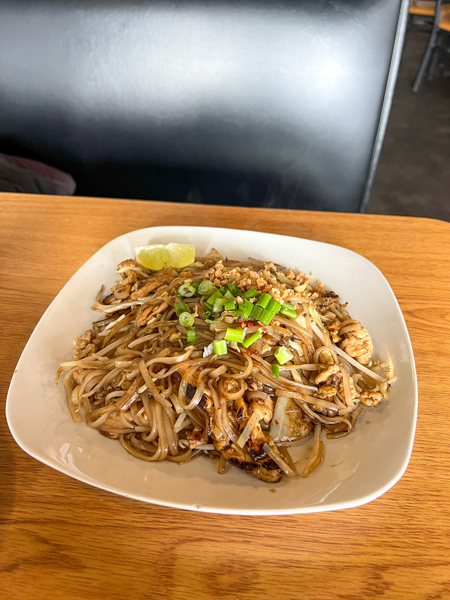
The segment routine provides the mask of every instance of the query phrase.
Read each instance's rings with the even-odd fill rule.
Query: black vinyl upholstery
[[[69,171],[78,182],[77,194],[347,211],[364,209],[384,131],[398,65],[407,13],[406,0],[187,0],[178,2],[143,0],[0,0],[0,151],[27,154]]]

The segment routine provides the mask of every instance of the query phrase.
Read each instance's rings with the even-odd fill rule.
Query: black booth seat
[[[346,211],[363,210],[368,197],[386,125],[401,49],[408,6],[407,0],[188,0],[175,2],[143,0],[0,0],[0,152],[40,159],[71,173],[77,182],[77,194],[84,195]]]

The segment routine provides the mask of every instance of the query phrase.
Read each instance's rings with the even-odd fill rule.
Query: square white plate
[[[9,427],[17,443],[34,458],[74,478],[105,490],[147,502],[186,509],[244,515],[306,513],[354,507],[375,499],[396,483],[405,471],[413,446],[418,400],[414,360],[408,332],[398,303],[387,281],[378,269],[365,258],[344,248],[309,240],[257,232],[210,228],[169,226],[143,229],[116,238],[101,249],[71,278],[46,311],[30,338],[17,365],[8,393],[6,412]],[[74,340],[101,316],[90,309],[101,284],[112,285],[118,277],[114,270],[119,262],[134,255],[134,246],[150,243],[167,243],[173,241],[196,244],[197,255],[204,255],[213,247],[233,259],[252,257],[276,262],[312,274],[349,303],[349,312],[366,326],[373,337],[375,358],[392,363],[397,380],[391,388],[390,399],[375,409],[367,409],[350,436],[335,440],[325,440],[325,458],[323,464],[306,479],[297,478],[270,485],[229,466],[225,475],[217,475],[217,463],[205,457],[200,457],[182,466],[167,462],[150,464],[136,459],[126,453],[117,441],[108,439],[83,424],[73,424],[62,392],[53,382],[59,362],[71,359]],[[296,460],[313,445],[308,438],[292,454]]]

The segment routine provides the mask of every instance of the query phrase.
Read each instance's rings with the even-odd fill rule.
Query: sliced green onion
[[[282,365],[293,359],[293,355],[287,347],[281,346],[275,351],[274,355],[280,365]]]
[[[198,292],[200,295],[207,296],[209,297],[217,291],[217,289],[210,280],[205,280],[200,283],[198,287]]]
[[[207,319],[211,317],[212,315],[212,311],[208,310],[209,311],[205,311],[204,314],[205,319]]]
[[[255,288],[252,287],[251,289],[246,292],[245,291],[244,297],[245,299],[249,299],[257,297],[260,295]]]
[[[190,311],[189,307],[186,303],[180,302],[182,303],[175,303],[174,306],[177,316],[184,312],[186,312],[190,313]]]
[[[256,333],[250,336],[244,340],[243,345],[246,349],[247,348],[261,338],[262,334],[259,332]]]
[[[252,311],[250,317],[251,318],[256,320],[260,320],[262,318],[266,311],[262,306],[255,305],[253,306],[252,304]]]
[[[235,297],[242,294],[239,288],[232,283],[230,283],[232,282],[228,283],[228,289],[231,294]]]
[[[272,320],[275,316],[280,311],[281,305],[280,303],[273,299],[271,299],[268,306],[265,311],[265,313],[260,319],[261,322],[265,325],[269,325]]]
[[[276,364],[272,364],[271,366],[272,370],[272,374],[275,378],[279,378],[280,374],[279,366]]]
[[[213,313],[216,313],[221,312],[224,307],[224,306],[226,303],[226,299],[222,297],[223,298],[217,298],[214,303],[212,310]]]
[[[194,319],[193,315],[188,312],[182,312],[179,316],[179,323],[184,327],[191,327],[194,323]]]
[[[195,289],[197,293],[198,292],[198,288],[199,288],[201,282],[199,281],[194,281],[192,284],[192,285]]]
[[[254,307],[252,303],[247,300],[245,300],[243,304],[238,305],[239,309],[235,311],[234,316],[244,318],[242,319],[247,320],[249,319],[251,314]]]
[[[242,316],[245,320],[249,319],[251,314],[254,307],[254,305],[250,302],[248,300],[244,300],[243,304],[239,305],[239,310],[241,311],[242,315]]]
[[[286,302],[281,306],[280,313],[288,317],[293,319],[297,318],[297,313],[294,306],[291,304],[287,302]]]
[[[308,305],[307,310],[310,316],[314,321],[319,328],[323,329],[324,325],[321,319],[321,317],[317,311],[313,306],[309,306]]]
[[[236,300],[232,293],[228,290],[227,290],[224,295],[224,298],[230,301]]]
[[[183,297],[192,297],[195,293],[195,287],[189,283],[183,283],[178,289],[178,294]]]
[[[218,289],[220,290],[218,291],[223,295],[221,296],[225,296],[225,294],[227,290],[226,288],[222,287]]]
[[[282,308],[289,310],[295,310],[295,306],[288,302],[284,302],[282,306]]]
[[[196,334],[195,330],[189,329],[187,332],[186,337],[187,343],[194,343],[196,340]]]
[[[245,329],[239,329],[227,328],[225,338],[225,340],[242,343],[244,341],[245,335]]]
[[[258,299],[256,303],[257,306],[260,306],[264,308],[267,308],[268,305],[271,299],[272,299],[270,295],[266,293],[263,293]]]
[[[224,306],[225,311],[231,311],[236,309],[236,301],[234,300],[230,301],[227,301]]]
[[[214,340],[213,343],[213,350],[215,354],[219,356],[227,354],[228,350],[227,349],[227,344],[225,340]]]
[[[271,299],[267,308],[270,312],[275,312],[276,315],[280,310],[282,305],[277,301],[275,299]]]
[[[217,305],[224,306],[226,304],[227,300],[227,299],[223,297],[222,297],[215,298],[214,303],[215,304],[219,304]],[[209,303],[209,300],[208,301]]]
[[[223,299],[223,297],[219,290],[218,290],[212,294],[205,303],[205,304],[207,307],[212,309],[216,300],[219,299]]]

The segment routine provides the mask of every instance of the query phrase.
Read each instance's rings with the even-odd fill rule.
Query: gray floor
[[[379,165],[367,213],[421,216],[436,218],[450,221],[450,77],[444,78],[436,73],[433,81],[424,80],[419,91],[414,94],[411,87],[427,41],[427,34],[412,32],[407,38],[400,67],[394,98]]]

